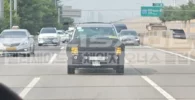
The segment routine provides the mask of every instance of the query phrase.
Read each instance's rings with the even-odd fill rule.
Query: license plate
[[[7,46],[6,51],[16,51],[16,47],[8,47]]]
[[[51,39],[44,39],[44,41],[51,41]]]
[[[51,37],[47,37],[45,38],[50,38],[50,39],[55,37],[49,36]]]
[[[133,43],[133,41],[127,41],[127,43]]]
[[[92,66],[101,66],[99,61],[93,61],[92,64]]]
[[[89,60],[93,60],[98,61],[96,60],[102,61],[106,60],[106,57],[89,57]]]
[[[175,35],[175,37],[180,37],[180,35]]]

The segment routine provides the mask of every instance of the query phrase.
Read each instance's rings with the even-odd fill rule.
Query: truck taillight
[[[117,47],[115,50],[116,55],[121,55],[122,51],[121,47]]]
[[[78,53],[78,47],[73,47],[71,48],[71,52],[73,55],[77,55]]]

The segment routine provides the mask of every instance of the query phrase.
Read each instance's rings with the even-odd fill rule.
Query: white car
[[[66,32],[69,36],[70,40],[71,40],[74,30],[67,30]]]
[[[56,28],[50,27],[44,27],[46,28],[42,28],[39,34],[38,39],[38,45],[41,46],[45,44],[53,44],[57,46],[60,45],[61,39],[60,41],[60,36],[57,32]]]
[[[61,42],[66,43],[64,42],[69,42],[70,38],[69,34],[63,30],[57,30],[57,31],[60,36],[61,40]]]

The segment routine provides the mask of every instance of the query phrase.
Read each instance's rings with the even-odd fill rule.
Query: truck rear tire
[[[116,73],[119,74],[124,74],[124,65],[122,65],[117,68],[116,69]]]
[[[72,68],[68,65],[67,73],[70,74],[75,74],[75,68]]]

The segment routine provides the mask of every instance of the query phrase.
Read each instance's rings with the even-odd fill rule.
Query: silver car
[[[23,54],[29,57],[30,56],[32,55],[30,54],[34,54],[35,49],[35,45],[33,36],[30,34],[28,30],[24,29],[6,29],[8,30],[4,30],[0,35],[0,53],[1,55],[8,54]]]
[[[57,32],[60,36],[61,40],[62,43],[69,42],[70,38],[69,34],[63,30],[57,30]]]
[[[140,39],[136,31],[132,30],[123,30],[119,33],[119,37],[121,41],[125,44],[134,45],[140,45]]]

